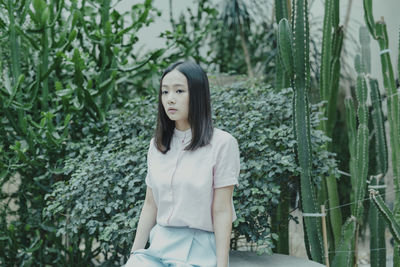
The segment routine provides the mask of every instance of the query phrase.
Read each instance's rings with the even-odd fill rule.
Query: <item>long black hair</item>
[[[157,124],[155,132],[155,144],[157,149],[164,154],[168,152],[175,126],[175,122],[168,117],[162,104],[161,95],[162,97],[162,92],[161,87],[164,76],[173,70],[176,70],[182,73],[186,78],[188,83],[189,97],[189,105],[188,120],[191,127],[192,139],[189,145],[185,147],[185,150],[194,150],[198,148],[209,144],[213,135],[213,125],[211,113],[210,95],[209,84],[207,76],[203,69],[196,63],[189,61],[179,61],[172,64],[165,69],[160,80],[160,84],[158,100],[158,113]]]

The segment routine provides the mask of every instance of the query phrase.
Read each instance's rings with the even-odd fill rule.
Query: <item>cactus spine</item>
[[[297,0],[293,2],[292,28],[293,32],[293,39],[288,20],[283,18],[279,24],[278,45],[281,58],[287,72],[291,78],[292,86],[294,90],[295,104],[294,115],[295,119],[294,130],[296,133],[298,157],[301,169],[301,189],[302,207],[304,213],[318,213],[318,203],[316,195],[316,190],[313,183],[311,175],[311,148],[310,127],[309,106],[307,93],[310,87],[309,43],[308,4],[308,0]],[[309,249],[312,260],[322,263],[323,261],[324,249],[322,243],[321,219],[317,217],[304,217],[305,226],[305,230],[308,242],[306,245]]]
[[[394,73],[388,48],[388,37],[385,23],[382,18],[379,22],[375,22],[372,11],[372,0],[363,0],[364,12],[364,17],[368,28],[372,37],[377,40],[380,48],[380,55],[383,78],[383,82],[387,96],[387,101],[389,128],[390,144],[392,160],[394,187],[396,191],[394,205],[394,217],[397,223],[400,224],[400,108],[400,100],[396,86]],[[399,253],[395,253],[393,262],[394,266],[400,266],[400,258]],[[395,251],[399,251],[399,243],[396,242],[395,247]]]

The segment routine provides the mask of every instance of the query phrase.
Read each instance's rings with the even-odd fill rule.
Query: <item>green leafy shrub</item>
[[[55,216],[63,215],[57,228],[57,235],[64,235],[68,237],[72,244],[80,242],[84,233],[100,242],[101,247],[91,256],[95,257],[102,253],[106,255],[110,252],[114,253],[106,261],[118,264],[118,260],[121,254],[127,254],[133,240],[133,236],[139,217],[142,202],[145,195],[144,179],[147,168],[146,158],[148,146],[154,128],[156,104],[154,96],[142,98],[138,97],[127,103],[124,109],[110,111],[107,121],[110,126],[108,134],[103,136],[97,136],[90,133],[79,143],[70,143],[67,148],[68,158],[65,162],[65,175],[70,176],[70,180],[55,183],[54,191],[46,197],[49,204],[45,210],[44,215],[50,220]],[[90,244],[91,249],[94,248],[95,244]]]
[[[223,90],[216,90],[213,94],[213,104],[216,126],[229,132],[237,138],[240,147],[241,157],[241,171],[239,185],[234,194],[234,202],[239,217],[234,223],[234,233],[233,248],[239,236],[245,236],[247,241],[258,245],[258,251],[272,253],[272,238],[277,238],[276,234],[270,232],[269,218],[274,211],[279,201],[280,187],[281,183],[290,184],[290,194],[295,196],[299,189],[300,168],[297,163],[295,151],[296,142],[293,136],[292,125],[292,90],[288,88],[276,93],[268,85],[262,85],[254,88],[244,84],[237,85]],[[331,169],[336,170],[336,164],[332,154],[323,149],[323,145],[327,138],[322,131],[316,130],[321,115],[318,111],[318,105],[312,105],[311,124],[313,129],[311,133],[311,141],[313,148],[313,173],[314,181],[319,187],[321,178],[329,174]]]
[[[140,4],[133,4],[127,12],[119,13],[110,1],[89,0],[85,1],[63,1],[35,0],[31,1],[0,1],[0,188],[0,265],[14,266],[45,265],[72,265],[62,260],[69,258],[73,262],[76,248],[66,250],[62,240],[55,237],[54,226],[59,222],[42,222],[42,210],[45,204],[44,195],[52,191],[52,183],[69,178],[62,173],[67,144],[71,141],[77,142],[89,131],[93,131],[100,135],[107,131],[106,115],[109,110],[123,106],[132,95],[141,94],[151,94],[153,88],[150,82],[153,75],[159,77],[159,70],[155,66],[165,49],[154,50],[140,57],[133,49],[138,43],[137,32],[144,27],[149,25],[159,14],[151,0],[147,0]],[[15,182],[16,192],[10,192],[6,187]],[[90,258],[91,254],[85,253],[85,257]]]
[[[65,163],[65,175],[72,177],[67,181],[61,181],[56,184],[53,192],[46,197],[48,205],[44,212],[45,217],[50,219],[54,216],[62,216],[57,227],[57,234],[67,236],[71,243],[80,243],[85,236],[89,236],[101,244],[97,252],[103,254],[107,264],[122,264],[131,247],[145,193],[145,178],[147,169],[146,158],[149,142],[155,128],[157,100],[153,95],[148,97],[132,99],[123,109],[110,111],[107,121],[110,127],[109,133],[103,137],[97,137],[89,133],[83,141],[68,146],[68,159]],[[234,194],[234,202],[238,216],[233,229],[235,237],[245,236],[248,241],[257,243],[260,247],[260,251],[271,252],[273,234],[271,234],[268,214],[272,213],[278,202],[280,183],[293,182],[293,193],[298,190],[297,184],[299,169],[294,156],[295,143],[292,133],[291,90],[287,89],[275,94],[269,87],[264,85],[251,89],[244,83],[232,87],[212,88],[212,103],[215,126],[231,133],[238,141],[241,154],[241,164],[240,183]],[[322,150],[321,146],[327,140],[320,131],[313,130],[312,141],[316,155],[314,165],[314,177],[320,177],[328,174],[329,169],[336,166],[331,154]],[[312,118],[313,126],[318,125],[318,113],[314,112]],[[95,251],[96,242],[89,246]],[[319,185],[319,178],[314,180]],[[312,110],[317,111],[317,105]]]

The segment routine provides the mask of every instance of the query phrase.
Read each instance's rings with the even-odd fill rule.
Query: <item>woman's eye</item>
[[[162,91],[162,94],[164,94],[168,93],[168,91],[164,91],[166,90]]]
[[[178,93],[182,93],[184,91],[180,89],[177,90]]]

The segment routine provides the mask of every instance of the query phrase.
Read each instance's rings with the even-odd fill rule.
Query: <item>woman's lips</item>
[[[170,113],[174,113],[178,110],[174,109],[168,109],[168,112]]]

